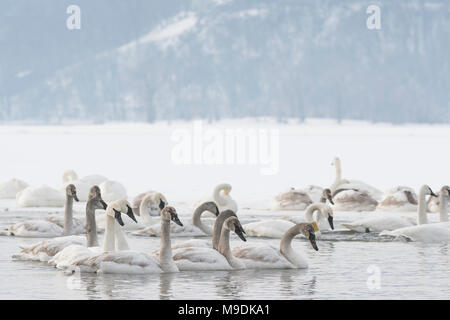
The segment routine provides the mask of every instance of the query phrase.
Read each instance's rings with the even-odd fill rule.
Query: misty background
[[[414,1],[254,0],[180,0],[164,1],[132,0],[42,0],[38,1],[4,0],[0,2],[0,123],[59,123],[64,122],[101,123],[111,121],[144,121],[235,118],[268,116],[283,121],[289,118],[305,119],[311,117],[366,120],[376,122],[407,123],[411,122],[450,123],[450,1]],[[67,7],[73,3],[81,8],[81,30],[71,30],[66,27]],[[381,7],[381,30],[368,30],[366,8],[373,3]]]

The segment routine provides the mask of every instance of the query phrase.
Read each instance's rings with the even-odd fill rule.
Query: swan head
[[[218,208],[215,202],[211,201],[210,201],[202,204],[201,206],[203,210],[208,211],[212,213],[217,217],[220,213]]]
[[[315,231],[316,230],[318,230],[317,223],[315,227],[313,223],[299,223],[300,231],[310,242],[313,248],[317,251],[319,250],[316,242]]]
[[[104,202],[101,196],[101,192],[99,187],[97,186],[93,186],[90,190],[88,197],[88,204],[93,205],[95,209],[102,209],[106,210],[107,206],[106,202]]]
[[[76,201],[78,202],[79,200],[76,193],[76,188],[73,184],[69,184],[66,188],[66,195],[68,198],[72,198]]]
[[[241,240],[246,241],[244,234],[246,234],[239,220],[236,216],[233,216],[226,219],[223,226],[224,227],[229,230],[232,231],[238,235]]]
[[[76,172],[74,170],[68,169],[70,170],[66,170],[63,174],[62,179],[64,183],[75,180],[78,180],[78,176]]]
[[[336,166],[340,166],[340,158],[336,156],[337,157],[334,157],[332,162],[331,165]]]
[[[232,188],[230,184],[223,184],[222,187],[224,195],[228,195],[231,192]]]
[[[450,187],[446,185],[442,187],[440,193],[443,196],[450,196]]]
[[[166,221],[172,221],[176,223],[177,225],[182,226],[184,226],[183,225],[179,219],[175,208],[170,206],[167,206],[163,208],[161,212],[161,219],[165,220]]]
[[[328,222],[332,230],[334,230],[333,215],[333,211],[331,207],[326,205],[322,207],[321,212],[327,219]]]
[[[429,195],[433,197],[438,197],[432,190],[428,185],[423,185],[421,188],[421,193],[425,195]]]
[[[126,199],[121,199],[113,202],[108,205],[108,209],[111,208],[111,210],[107,210],[107,214],[112,217],[116,219],[118,223],[122,226],[124,226],[124,223],[121,217],[121,214],[125,214],[130,217],[133,221],[137,222],[130,204]]]
[[[332,193],[330,189],[329,188],[325,188],[324,190],[323,188],[322,196],[324,199],[328,199],[329,202],[334,205],[334,203],[332,197]]]

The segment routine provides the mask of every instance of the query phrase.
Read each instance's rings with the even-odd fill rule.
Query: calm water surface
[[[318,240],[319,252],[314,251],[304,239],[295,239],[293,245],[296,250],[302,250],[309,260],[310,266],[307,270],[255,270],[208,272],[183,272],[172,274],[140,275],[94,274],[68,275],[44,263],[14,261],[10,258],[11,254],[18,252],[20,244],[29,244],[40,240],[1,236],[0,241],[0,282],[2,286],[0,293],[0,299],[416,299],[450,299],[450,248],[448,244],[426,244],[385,240],[381,241],[375,234],[356,234],[348,232],[325,233],[322,239]],[[0,227],[28,218],[42,218],[50,213],[44,210],[33,212],[10,210],[1,212]],[[129,234],[130,248],[150,252],[159,248],[159,238],[136,237]],[[278,246],[280,240],[249,238],[247,243],[265,243]],[[372,270],[379,270],[380,289],[368,286],[375,275]],[[261,217],[255,214],[241,217],[250,221]],[[243,244],[237,238],[233,238],[232,246]],[[335,216],[336,225],[347,220]],[[183,221],[189,219],[189,215],[180,215]],[[77,216],[82,217],[82,205]]]

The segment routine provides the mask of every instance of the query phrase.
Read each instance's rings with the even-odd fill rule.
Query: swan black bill
[[[124,223],[121,217],[121,212],[120,212],[115,209],[113,209],[115,214],[115,218],[120,225],[123,226],[124,226]]]
[[[328,219],[329,224],[332,230],[334,230],[334,228],[333,217],[331,216],[329,216]]]
[[[131,207],[127,205],[127,213],[126,213],[131,219],[137,223],[138,223],[134,215],[133,211]]]
[[[327,194],[328,201],[333,205],[334,205],[334,202],[332,198],[331,192]]]
[[[102,205],[104,210],[105,209],[106,211],[107,207],[106,201],[105,203],[102,199],[101,202]]]
[[[438,195],[436,195],[432,190],[430,194],[430,195],[434,197],[438,197]]]
[[[309,237],[309,240],[313,248],[317,251],[319,250],[315,240],[315,236],[312,232]]]
[[[171,216],[171,220],[177,224],[177,225],[182,226],[183,226],[182,222],[179,219],[176,213],[171,212],[170,214]]]
[[[72,195],[75,201],[79,202],[79,200],[76,193],[74,192]]]
[[[159,206],[160,210],[164,209],[165,205],[165,204],[164,200],[163,202],[161,198],[160,201]]]
[[[235,232],[239,237],[239,238],[245,242],[246,242],[246,237],[245,239],[244,233],[245,233],[242,227],[237,225],[235,225]]]

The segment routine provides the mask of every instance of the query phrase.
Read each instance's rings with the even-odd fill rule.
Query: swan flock
[[[61,270],[101,273],[129,273],[133,274],[196,271],[257,269],[303,269],[309,266],[308,257],[320,253],[320,242],[323,237],[331,237],[335,234],[373,233],[381,239],[402,240],[409,242],[450,242],[450,224],[448,216],[448,208],[450,201],[450,187],[444,186],[436,193],[427,185],[423,185],[416,194],[415,189],[404,186],[396,186],[384,192],[362,181],[343,178],[341,160],[336,156],[331,163],[335,171],[335,178],[329,186],[322,187],[315,185],[289,188],[275,196],[270,202],[269,211],[286,211],[287,216],[278,216],[250,222],[248,216],[238,211],[238,204],[231,195],[232,187],[229,183],[218,184],[210,194],[199,199],[193,206],[191,220],[181,219],[175,207],[161,192],[152,190],[142,192],[129,201],[126,189],[120,182],[111,180],[101,175],[89,175],[81,178],[72,170],[64,171],[62,178],[62,186],[54,188],[45,185],[31,186],[16,178],[0,183],[0,199],[15,199],[18,208],[63,208],[63,214],[56,214],[43,219],[28,219],[14,224],[1,231],[2,236],[37,238],[47,238],[30,245],[21,247],[19,252],[12,255],[15,260],[42,261]],[[160,237],[159,249],[146,251],[132,249],[128,241],[129,237]],[[356,212],[360,217],[352,221],[343,221],[337,225],[335,217],[341,212]],[[86,203],[82,218],[75,216],[79,207],[78,203]],[[439,213],[439,222],[430,222],[428,218],[431,213]],[[266,244],[264,238],[279,239],[279,245]],[[418,217],[404,216],[401,212],[416,212]],[[173,238],[182,237],[182,241],[172,242]],[[251,240],[255,238],[261,238],[256,242]],[[303,250],[298,247],[303,242]]]

